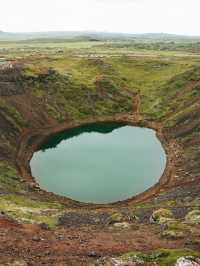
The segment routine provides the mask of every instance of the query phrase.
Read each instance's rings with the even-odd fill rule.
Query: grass
[[[69,117],[73,120],[79,120],[90,116],[105,115],[109,115],[122,112],[127,112],[132,110],[132,94],[126,92],[110,77],[95,77],[92,73],[93,80],[90,81],[81,79],[76,75],[67,73],[63,71],[62,72],[57,68],[53,71],[49,69],[45,75],[46,70],[41,68],[36,70],[29,65],[25,73],[28,80],[27,86],[31,89],[33,95],[41,101],[45,98],[45,108],[49,114],[51,116],[61,122]],[[53,67],[51,63],[49,67]]]
[[[42,60],[35,58],[28,62],[27,67],[27,71],[35,74],[46,70],[47,66],[54,69],[63,76],[70,77],[79,87],[82,85],[93,91],[95,90],[94,85],[95,81],[100,77],[105,77],[122,89],[126,89],[135,93],[139,92],[142,97],[142,112],[143,112],[156,118],[160,118],[160,110],[157,106],[162,105],[164,86],[174,77],[184,73],[186,71],[191,69],[200,63],[197,59],[190,58],[162,57],[158,58],[146,57],[135,57],[121,56],[117,58],[113,57],[95,58],[78,58],[69,54],[65,54],[60,57],[52,59],[48,58]],[[36,93],[42,97],[44,96],[41,91]],[[83,51],[86,53],[87,49]]]
[[[10,194],[9,195],[5,195],[0,197],[0,207],[1,211],[5,212],[8,216],[20,222],[27,223],[34,223],[38,224],[45,223],[51,228],[55,227],[57,224],[59,216],[62,214],[63,207],[60,204],[56,203],[42,202],[38,200],[35,200],[31,199],[24,195]]]
[[[167,249],[161,249],[159,250],[158,250],[149,254],[147,254],[135,252],[128,253],[122,256],[123,260],[124,259],[130,258],[135,256],[145,261],[146,262],[157,262],[159,266],[171,266],[176,264],[177,259],[183,256],[194,256],[200,258],[200,252],[191,250],[189,249],[175,249],[171,250]]]
[[[2,193],[0,197],[0,210],[5,213],[10,217],[20,222],[31,223],[45,223],[51,228],[56,226],[58,219],[62,212],[63,207],[59,203],[45,202],[27,197],[27,193],[28,193],[26,185],[20,181],[20,178],[14,166],[5,162],[0,162],[0,189]]]
[[[5,118],[12,126],[14,128],[17,130],[20,130],[23,126],[27,125],[26,124],[21,115],[13,106],[8,106],[6,102],[2,99],[0,99],[0,111],[5,117]]]
[[[5,161],[1,161],[0,164],[0,190],[3,191],[12,193],[17,192],[24,191],[25,187],[24,186],[20,181],[20,178],[14,166]]]
[[[10,49],[12,48],[16,49],[18,48],[25,49],[29,49],[33,50],[38,49],[53,49],[57,48],[62,49],[60,48],[69,49],[81,49],[92,48],[93,46],[97,46],[101,44],[104,44],[104,42],[100,42],[96,41],[92,42],[88,41],[73,42],[65,41],[56,41],[58,42],[53,41],[45,42],[41,40],[36,40],[34,41],[22,41],[14,42],[4,41],[0,42],[0,48]]]

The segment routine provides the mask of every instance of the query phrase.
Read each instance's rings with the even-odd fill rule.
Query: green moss
[[[14,166],[13,166],[9,164],[5,161],[1,161],[3,162],[0,162],[0,190],[8,192],[15,192],[24,191],[25,187],[20,181],[20,178]]]
[[[199,95],[200,93],[200,84],[195,85],[192,89],[192,94],[195,95]]]
[[[197,102],[189,106],[184,108],[185,109],[178,111],[180,112],[177,112],[171,116],[167,121],[166,119],[166,126],[169,127],[173,127],[175,125],[182,123],[188,119],[190,118],[191,113],[193,113],[200,108],[200,103]]]
[[[15,260],[14,262],[10,263],[8,263],[0,264],[0,266],[27,266],[27,263],[23,260]]]
[[[158,263],[159,266],[171,266],[176,264],[177,259],[183,256],[191,256],[200,257],[200,252],[191,250],[189,249],[171,249],[173,250],[165,249],[161,249],[148,254],[141,253],[135,252],[131,252],[126,254],[122,256],[123,259],[127,259],[133,256],[133,257],[136,256],[146,262],[154,262]]]
[[[62,213],[63,208],[60,204],[56,203],[48,202],[42,202],[38,200],[32,200],[25,196],[15,195],[17,194],[10,194],[12,195],[7,195],[1,196],[0,201],[0,209],[6,213],[9,216],[19,221],[19,222],[28,223],[45,223],[51,228],[52,228],[57,225],[58,219]]]
[[[200,252],[191,250],[189,249],[181,249],[177,250],[164,250],[161,252],[166,252],[165,255],[168,252],[169,255],[163,258],[161,256],[158,261],[159,261],[160,266],[169,266],[174,265],[176,261],[179,257],[186,256],[194,256],[199,258],[200,256]]]
[[[118,212],[114,213],[109,217],[109,224],[118,223],[123,221],[123,219],[124,219],[122,214]]]
[[[169,229],[162,231],[161,236],[161,237],[169,239],[180,239],[185,237],[185,232],[181,231],[173,230],[167,230]]]
[[[132,109],[132,94],[128,92],[125,93],[122,88],[117,85],[110,77],[103,78],[99,80],[94,80],[89,84],[86,82],[82,83],[74,77],[67,76],[51,70],[50,74],[39,75],[35,78],[34,78],[30,84],[33,94],[42,101],[42,99],[45,99],[45,108],[50,116],[53,117],[60,122],[62,122],[68,118],[72,120],[78,120],[90,117],[92,116],[109,115],[117,113],[131,111]]]
[[[13,106],[9,105],[2,99],[0,99],[0,112],[11,125],[16,129],[20,131],[26,124],[25,120],[23,119],[21,115]]]
[[[167,227],[167,229],[171,230],[180,231],[187,232],[190,228],[185,224],[178,220],[170,220],[172,221],[168,221],[166,225]]]
[[[75,58],[70,55],[65,55],[55,60],[43,59],[42,62],[37,60],[32,67],[36,66],[36,70],[32,72],[37,75],[46,71],[47,66],[53,68],[64,77],[68,77],[68,86],[63,86],[62,93],[70,91],[70,94],[66,94],[69,100],[65,103],[69,108],[80,106],[92,115],[96,114],[106,113],[98,107],[103,104],[107,104],[106,97],[101,102],[97,101],[98,106],[94,105],[90,110],[85,109],[87,105],[92,106],[92,104],[99,95],[99,91],[95,88],[96,84],[98,88],[104,89],[104,94],[107,90],[107,100],[110,93],[111,96],[117,92],[121,95],[127,92],[127,89],[135,93],[141,92],[142,100],[141,112],[147,113],[153,117],[159,119],[166,111],[168,107],[163,105],[163,98],[165,98],[168,93],[168,86],[172,87],[170,91],[174,92],[174,88],[179,89],[184,82],[183,78],[179,75],[190,68],[193,65],[198,63],[194,60],[182,58],[180,59],[174,57],[169,60],[165,58],[147,58],[143,57],[137,58],[131,58],[126,56],[115,58],[114,57],[90,59],[86,58]],[[128,98],[124,102],[119,102],[115,94],[112,100],[118,107],[115,112],[128,110],[130,111],[130,104]],[[57,90],[54,90],[54,98],[60,99],[59,95],[56,96],[55,91],[61,92],[61,85],[59,81],[61,77],[58,78],[58,84],[52,84],[53,88],[57,87]],[[82,84],[90,94],[85,97],[81,90]],[[71,112],[69,115],[76,117],[79,115],[82,118],[79,110],[79,114]],[[111,111],[112,106],[111,104],[107,106],[107,114]],[[78,95],[83,98],[81,103],[79,98],[77,106],[76,104]],[[41,93],[33,92],[40,97]],[[55,103],[49,102],[48,105],[55,105]],[[74,100],[70,101],[73,94]],[[54,108],[58,113],[59,108]],[[91,89],[94,95],[90,95]],[[41,86],[36,85],[41,90]],[[89,102],[87,98],[92,98]],[[47,83],[44,87],[48,88]],[[172,77],[176,77],[174,81]],[[109,51],[104,51],[105,54]],[[170,82],[169,86],[168,85],[169,80]]]

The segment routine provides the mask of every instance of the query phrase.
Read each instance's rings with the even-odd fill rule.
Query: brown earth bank
[[[198,153],[189,152],[185,147],[197,147],[199,143],[199,131],[192,130],[199,120],[198,111],[191,116],[191,112],[185,114],[184,123],[178,122],[170,128],[167,124],[169,117],[174,115],[169,112],[161,119],[156,119],[152,116],[143,114],[140,106],[142,99],[139,94],[126,92],[126,96],[115,93],[113,101],[120,105],[127,96],[132,102],[132,109],[124,112],[116,107],[114,114],[110,112],[90,115],[76,119],[72,119],[69,114],[65,114],[65,121],[59,121],[48,109],[55,92],[46,85],[50,76],[58,75],[53,72],[47,73],[37,77],[25,77],[20,69],[5,71],[0,75],[0,82],[7,82],[7,93],[0,87],[0,158],[2,162],[12,166],[16,171],[17,178],[10,177],[16,190],[10,190],[10,184],[0,187],[0,195],[3,200],[2,211],[0,215],[0,262],[7,263],[21,258],[29,265],[86,265],[101,256],[122,254],[131,251],[149,252],[163,248],[167,249],[188,248],[195,250],[200,250],[200,230],[198,216],[200,205],[200,200],[199,158]],[[96,122],[113,122],[113,121],[152,128],[156,130],[158,136],[162,143],[167,155],[167,164],[166,169],[158,184],[141,194],[126,201],[104,205],[86,204],[78,202],[44,191],[39,188],[31,174],[29,163],[34,151],[53,134],[85,124]],[[62,207],[56,225],[52,227],[41,221],[36,222],[32,221],[39,214],[28,205],[18,205],[19,197],[30,200],[31,204],[44,202],[48,202],[48,208],[38,211],[40,215],[50,217],[54,215],[55,209],[54,205],[59,203]],[[36,81],[47,87],[44,97],[38,98],[31,87]],[[94,98],[97,105],[99,100],[107,101],[109,96],[106,89],[100,87]],[[29,223],[21,217],[17,216],[19,211],[25,214],[32,210]],[[190,91],[197,82],[192,86],[186,85],[184,90],[176,96],[181,97]],[[7,204],[9,197],[15,202],[14,210],[10,210],[12,201],[7,205],[8,213],[3,204]],[[83,99],[88,100],[90,96],[84,94]],[[56,104],[58,114],[63,114]],[[192,131],[192,136],[186,140],[185,136],[190,136]]]

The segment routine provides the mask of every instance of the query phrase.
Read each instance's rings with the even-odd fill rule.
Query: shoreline
[[[167,186],[173,182],[175,169],[176,158],[174,150],[174,146],[176,146],[175,141],[169,140],[166,137],[163,133],[162,126],[160,123],[150,121],[143,119],[138,115],[127,113],[129,114],[120,114],[116,115],[97,118],[88,119],[81,122],[64,123],[50,128],[36,129],[30,132],[28,131],[22,134],[19,145],[16,157],[16,161],[17,167],[24,181],[28,183],[32,188],[37,190],[50,196],[56,197],[60,201],[71,201],[79,205],[92,208],[104,208],[111,207],[126,206],[130,204],[135,204],[143,202],[148,199],[153,197]],[[62,196],[47,191],[40,188],[34,177],[32,176],[30,166],[30,161],[35,151],[45,142],[52,136],[56,134],[67,130],[85,125],[96,123],[101,122],[109,123],[112,122],[120,123],[124,123],[128,125],[144,127],[152,129],[156,131],[156,135],[160,141],[165,151],[166,155],[166,166],[164,171],[158,182],[154,185],[145,191],[125,200],[106,204],[84,203]]]

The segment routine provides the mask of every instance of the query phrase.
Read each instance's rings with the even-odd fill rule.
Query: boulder
[[[121,222],[123,223],[114,223],[114,225],[113,226],[118,228],[125,229],[130,229],[131,228],[131,224],[130,224],[126,222]]]
[[[191,224],[200,224],[200,210],[194,210],[190,212],[186,215],[185,219],[185,222]]]
[[[190,256],[186,256],[188,257],[182,257],[178,259],[175,266],[200,266],[200,259]]]
[[[152,223],[163,224],[173,219],[173,213],[168,209],[160,208],[162,209],[159,209],[153,212],[150,218],[150,222]]]

